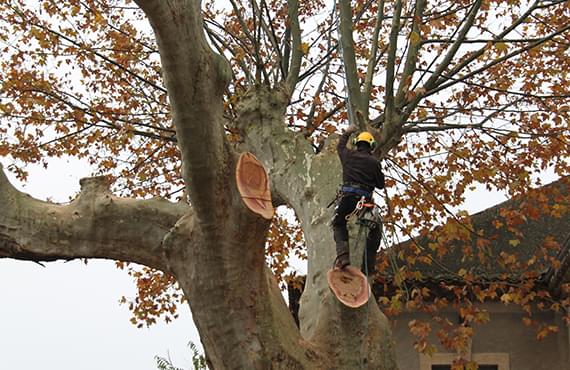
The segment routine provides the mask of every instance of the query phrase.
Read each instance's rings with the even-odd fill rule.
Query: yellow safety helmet
[[[375,142],[374,138],[371,133],[364,131],[359,134],[355,139],[354,137],[353,144],[355,145],[359,142],[365,142],[369,144],[372,150],[373,149],[374,149],[376,145],[376,140]]]

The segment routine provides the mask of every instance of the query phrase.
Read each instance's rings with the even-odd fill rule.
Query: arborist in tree
[[[369,132],[362,132],[353,140],[356,150],[347,149],[348,138],[359,129],[356,125],[350,125],[341,136],[337,148],[338,153],[341,161],[343,174],[343,184],[340,190],[334,218],[332,223],[337,255],[335,262],[335,268],[343,269],[350,264],[350,258],[349,239],[347,227],[347,217],[355,211],[358,203],[363,197],[366,202],[371,202],[374,188],[384,189],[384,175],[381,169],[380,161],[371,154],[377,143]],[[375,263],[376,253],[380,243],[381,235],[381,228],[379,223],[371,226],[366,239],[366,261],[369,271],[373,270]]]

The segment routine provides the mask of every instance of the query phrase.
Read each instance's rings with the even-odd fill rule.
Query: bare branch
[[[405,99],[406,92],[408,91],[411,84],[412,75],[416,69],[416,64],[418,59],[419,51],[422,45],[420,41],[420,25],[422,22],[424,9],[426,4],[425,0],[416,0],[416,6],[412,28],[409,38],[409,49],[407,54],[404,68],[398,89],[395,99],[395,103],[396,107],[401,107]]]
[[[306,119],[307,124],[306,125],[306,131],[305,136],[310,135],[313,130],[314,130],[316,126],[314,121],[314,117],[317,105],[317,98],[322,92],[326,80],[329,76],[328,75],[329,64],[327,64],[324,71],[320,82],[315,92],[312,104]]]
[[[291,34],[292,45],[291,46],[291,61],[289,65],[286,82],[287,89],[289,96],[292,96],[299,78],[302,56],[303,58],[303,52],[301,46],[301,32],[299,22],[299,4],[298,0],[288,0],[288,15],[289,21],[288,23]]]
[[[217,50],[220,55],[224,56],[223,49],[228,50],[235,58],[236,54],[229,44],[226,43],[222,37],[221,37],[208,26],[207,20],[204,24],[204,28],[212,43]],[[246,65],[243,58],[236,58],[240,66],[248,81],[253,81],[253,77],[250,70]],[[228,32],[232,36],[234,35]],[[233,70],[232,75],[233,77]]]
[[[375,26],[371,43],[372,45],[371,54],[368,61],[367,71],[365,76],[364,89],[363,97],[364,101],[363,105],[368,108],[369,106],[372,83],[377,63],[378,45],[380,30],[382,26],[384,18],[384,14],[385,0],[380,0]],[[368,111],[366,111],[364,115],[368,117]]]
[[[105,125],[105,128],[116,130],[118,131],[123,129],[123,128],[97,114],[102,112],[93,111],[89,109],[80,107],[73,103],[56,94],[56,92],[42,90],[40,89],[29,89],[24,91],[34,92],[48,96],[66,105],[74,110],[80,111],[87,116],[96,118],[100,123]],[[127,131],[139,136],[165,141],[176,142],[175,134],[173,130],[163,129],[152,126],[149,128],[165,131],[173,135],[170,136],[164,136],[162,135],[144,131],[127,128]],[[45,146],[52,142],[58,141],[64,138],[69,137],[84,131],[84,129],[79,129],[73,134],[65,135],[43,143],[39,144],[39,146]],[[100,126],[86,121],[77,121],[75,122],[80,122],[88,125],[89,127]],[[131,122],[124,120],[118,119],[116,120],[136,125],[141,123],[135,122]]]
[[[152,87],[163,93],[166,93],[166,89],[162,86],[160,86],[149,80],[134,72],[128,68],[126,68],[119,63],[104,55],[92,49],[87,48],[88,51],[102,60],[112,65],[125,73],[130,75],[136,79]],[[57,37],[70,43],[78,48],[86,49],[86,46],[75,40],[74,40],[67,36],[46,26],[39,23],[32,22],[26,19],[26,21],[33,26],[37,27]],[[22,17],[26,17],[22,13],[15,9]]]
[[[499,110],[494,110],[490,113],[480,122],[473,124],[447,124],[434,126],[410,127],[404,128],[406,132],[414,132],[437,131],[442,131],[456,129],[465,129],[482,128],[485,124],[491,120],[500,113],[504,112],[506,110],[510,107],[519,103],[523,101],[523,98],[520,98],[502,106]]]
[[[441,77],[445,78],[450,81],[459,82],[464,84],[468,86],[477,87],[487,90],[494,91],[510,95],[513,95],[525,97],[533,99],[541,99],[539,100],[548,99],[565,99],[570,97],[570,95],[566,94],[560,95],[555,94],[545,95],[535,94],[519,91],[498,88],[471,81],[460,80],[459,78],[455,78],[446,76]],[[423,69],[417,69],[420,71],[432,72],[431,70]]]
[[[261,0],[261,6],[266,13],[267,18],[269,22],[269,25],[267,24],[262,16],[260,16],[260,21],[265,32],[273,48],[272,52],[277,53],[277,63],[279,67],[282,76],[286,76],[282,68],[282,62],[283,56],[279,47],[279,43],[276,35],[275,30],[267,4],[265,0]],[[260,10],[260,15],[263,12]]]
[[[540,38],[527,38],[525,39],[466,39],[461,42],[464,44],[495,44],[500,43],[509,44],[524,43],[536,41],[540,40]],[[443,44],[449,44],[457,42],[457,39],[447,38],[445,39],[438,39],[422,40],[423,45],[424,44],[436,43]]]
[[[536,1],[531,7],[516,20],[508,27],[495,38],[497,40],[501,40],[512,31],[526,20],[538,7],[540,1]],[[483,47],[473,53],[461,63],[455,66],[451,71],[447,73],[446,77],[450,77],[456,74],[460,71],[466,66],[484,53],[487,47]],[[438,76],[439,80],[434,82],[432,86],[427,86],[428,84],[426,82],[426,90],[430,89],[434,86],[438,86],[445,82],[445,79],[439,78],[442,75]]]
[[[352,9],[350,0],[339,0],[340,20],[340,25],[339,29],[340,35],[340,43],[346,78],[349,104],[349,112],[356,116],[358,111],[362,116],[369,110],[363,105],[364,101],[362,98],[362,92],[360,88],[360,81],[358,77],[356,60],[355,47],[352,32],[353,21],[352,20]],[[357,121],[352,123],[363,127],[364,122]]]
[[[391,117],[393,116],[395,108],[394,101],[394,83],[396,59],[397,43],[400,26],[400,18],[402,10],[402,0],[397,0],[394,6],[394,13],[392,21],[391,31],[389,41],[388,55],[386,75],[386,90],[385,99],[386,105],[385,112],[386,116]]]
[[[570,24],[561,29],[524,47],[518,49],[492,61],[485,65],[456,79],[445,84],[440,85],[436,88],[428,92],[425,96],[432,95],[451,86],[477,75],[496,65],[505,61],[542,44],[567,31],[570,30]],[[441,77],[440,81],[449,81],[449,77],[456,73],[456,72]]]
[[[241,30],[252,43],[253,44],[255,44],[255,37],[250,33],[249,29],[235,0],[229,0],[232,6],[232,7],[241,27]]]
[[[434,86],[439,78],[443,72],[449,65],[459,49],[462,43],[465,39],[469,30],[470,30],[474,23],[478,12],[482,4],[482,0],[477,0],[473,5],[465,22],[454,43],[450,48],[446,55],[442,61],[438,66],[435,71],[424,85],[424,89],[429,90]]]
[[[316,97],[320,95],[324,87],[326,81],[329,76],[329,72],[331,59],[328,59],[325,65],[321,80],[316,91],[314,95],[315,97],[312,104],[306,121],[307,123],[305,132],[305,136],[308,137],[317,126],[314,121],[314,116],[316,109],[317,105],[317,101]],[[332,37],[329,37],[327,41],[327,50],[332,50]],[[331,13],[331,24],[333,24],[335,16],[335,9]],[[331,117],[328,114],[327,117]]]

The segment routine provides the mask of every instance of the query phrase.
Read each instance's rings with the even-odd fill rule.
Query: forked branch
[[[167,272],[171,272],[162,244],[164,238],[183,215],[190,213],[190,208],[184,203],[172,203],[163,199],[140,200],[121,198],[112,195],[108,189],[105,177],[85,178],[81,180],[81,194],[68,205],[63,205],[37,200],[19,191],[12,186],[0,168],[0,206],[3,210],[0,216],[0,257],[37,261],[70,260],[78,258],[105,258],[140,263]]]

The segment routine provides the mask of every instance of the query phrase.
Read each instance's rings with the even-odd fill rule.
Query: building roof
[[[403,279],[427,282],[450,281],[461,281],[466,276],[476,281],[515,280],[534,278],[551,285],[551,289],[559,288],[561,283],[570,280],[570,176],[539,188],[530,190],[523,196],[516,197],[468,217],[465,223],[451,221],[424,236],[405,242],[383,251],[379,256],[393,266],[380,272],[377,281],[382,282],[397,280],[395,272],[404,265],[415,274],[408,273]],[[454,228],[461,228],[466,239],[450,238],[448,232]]]

